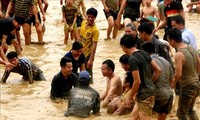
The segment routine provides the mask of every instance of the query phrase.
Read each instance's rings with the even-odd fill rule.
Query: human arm
[[[2,83],[6,83],[6,81],[10,74],[10,71],[9,70],[5,70],[3,75],[1,79],[1,80]]]
[[[8,5],[5,17],[9,17],[10,16],[10,12],[11,12],[14,6],[14,4],[11,0]]]
[[[139,70],[134,70],[133,72],[132,70],[132,74],[134,81],[130,92],[131,93],[127,95],[127,98],[125,102],[126,107],[130,108],[131,104],[132,100],[133,102],[133,97],[135,96],[139,89],[141,83]]]
[[[184,56],[181,52],[177,52],[174,57],[175,67],[175,75],[174,76],[176,81],[180,80],[182,75],[182,67],[184,63],[184,59],[185,60]]]
[[[72,24],[70,28],[70,30],[73,30],[74,28],[75,23],[76,25],[77,15],[77,11],[74,15],[73,23]]]
[[[97,42],[93,42],[93,44],[90,57],[87,63],[87,68],[92,68],[93,64],[96,51],[97,46]]]
[[[100,101],[99,94],[98,94],[93,105],[93,114],[95,114],[99,112],[100,110]]]
[[[20,60],[20,64],[21,70],[25,70],[23,71],[27,73],[24,73],[28,76],[23,76],[23,79],[28,80],[31,85],[33,82],[33,74],[32,70],[33,72],[32,66],[32,62],[27,59],[18,59]]]
[[[156,63],[153,59],[151,62],[152,63],[150,63],[153,70],[152,81],[155,82],[159,77],[161,73],[161,69]]]
[[[200,1],[196,1],[198,2],[191,2],[186,5],[186,7],[188,7],[194,5],[200,4]]]
[[[1,47],[3,51],[6,50],[7,52],[8,47],[6,43],[7,37],[7,35],[3,34],[2,37]]]
[[[86,9],[85,5],[84,0],[82,0],[80,3],[82,9],[82,13],[85,19],[86,15]]]
[[[199,75],[200,71],[200,58],[198,53],[197,55],[197,72]]]
[[[102,3],[104,8],[105,12],[109,12],[109,8],[107,6],[105,2],[105,0],[101,0]]]
[[[2,11],[2,5],[1,0],[0,1],[0,18],[3,18],[4,16],[3,12]]]
[[[119,11],[118,13],[117,20],[119,21],[121,17],[122,13],[123,15],[123,10],[124,10],[126,6],[127,0],[123,0]]]
[[[162,20],[161,24],[158,25],[153,31],[153,33],[155,33],[160,29],[161,29],[167,25],[167,18],[165,17],[163,21]]]
[[[158,27],[160,23],[160,16],[157,8],[154,8],[156,19],[157,17],[156,27]]]
[[[38,4],[41,12],[42,12],[42,17],[44,22],[46,19],[44,9],[42,4],[42,0],[38,0]]]
[[[54,101],[56,100],[56,97],[57,93],[56,95],[57,91],[58,87],[57,89],[57,82],[56,84],[57,79],[55,75],[53,79],[52,78],[51,88],[50,95],[50,99]]]
[[[38,26],[40,22],[39,21],[36,7],[33,3],[33,5],[31,7],[32,12],[35,17],[35,26]]]
[[[119,77],[115,77],[114,79],[113,77],[111,81],[110,79],[111,85],[110,83],[110,88],[107,92],[107,94],[105,98],[102,102],[102,106],[103,108],[107,106],[109,103],[109,101],[110,103],[115,96],[116,98],[116,95],[115,94],[118,89],[121,89],[117,87],[119,86],[119,80],[121,83],[121,79]]]

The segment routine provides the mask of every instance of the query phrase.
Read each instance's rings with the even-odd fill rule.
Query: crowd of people
[[[62,15],[62,20],[64,28],[64,44],[68,44],[68,39],[74,40],[71,49],[60,59],[60,71],[53,77],[51,85],[50,98],[53,102],[57,103],[63,99],[68,99],[68,108],[64,114],[66,117],[71,116],[88,117],[92,110],[94,114],[100,113],[100,108],[107,108],[107,113],[112,114],[121,115],[128,111],[130,115],[131,120],[150,120],[153,111],[159,114],[157,120],[165,120],[172,109],[174,94],[174,90],[179,97],[178,106],[176,114],[179,120],[185,120],[190,119],[195,120],[199,119],[194,109],[196,99],[199,94],[200,86],[199,80],[200,64],[200,59],[197,50],[197,42],[193,33],[185,27],[185,18],[183,6],[180,0],[170,0],[158,1],[158,6],[151,5],[152,0],[101,0],[105,17],[108,23],[107,34],[105,40],[116,39],[119,30],[124,26],[124,34],[119,43],[124,54],[118,59],[122,67],[126,73],[126,77],[122,80],[115,72],[115,64],[111,59],[107,59],[102,62],[101,69],[102,74],[106,79],[106,89],[101,95],[89,85],[93,82],[93,65],[99,38],[99,30],[95,22],[98,14],[98,10],[92,7],[86,9],[84,0],[60,0]],[[35,26],[38,38],[38,43],[42,45],[45,43],[43,39],[44,26],[48,4],[48,0],[28,0],[24,1],[18,0],[0,0],[0,38],[1,42],[0,55],[0,64],[6,65],[5,71],[2,77],[1,82],[5,83],[11,72],[18,73],[23,76],[22,79],[29,81],[30,84],[35,81],[46,80],[42,70],[29,60],[25,58],[17,58],[22,52],[21,40],[19,30],[23,29],[25,41],[25,45],[31,45],[31,25]],[[192,1],[187,4],[188,12],[193,11],[193,5],[196,5],[195,11],[200,12],[199,7],[200,1]],[[160,29],[164,29],[163,40],[160,40],[156,33]],[[8,44],[13,44],[15,50],[6,54]],[[121,25],[121,21],[123,21],[123,25]],[[123,14],[123,20],[121,18]],[[112,38],[110,37],[112,32]]]

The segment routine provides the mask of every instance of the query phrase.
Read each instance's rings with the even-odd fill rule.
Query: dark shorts
[[[81,24],[83,20],[82,16],[77,16],[77,21],[76,19],[77,27],[81,27]]]
[[[154,103],[153,111],[154,111],[160,114],[164,113],[169,114],[172,109],[173,99],[173,94],[169,99],[163,100],[155,100],[155,105]]]
[[[137,15],[131,15],[125,12],[123,15],[123,19],[128,18],[132,20],[133,21],[138,21],[136,20],[140,17]]]
[[[14,38],[15,40],[15,35],[14,35],[10,33],[7,35],[7,37],[6,44],[9,45],[11,45],[11,42]],[[2,42],[2,34],[0,34],[1,38],[0,36],[0,45]]]
[[[112,16],[114,20],[116,20],[118,15],[118,13],[119,11],[114,12],[112,11],[107,12],[109,13],[105,12],[105,10],[103,10],[106,17],[106,19],[110,16]]]
[[[34,26],[35,24],[35,16],[33,14],[30,19],[30,20],[29,24],[33,23]],[[38,14],[37,12],[39,22],[41,23],[41,19],[39,11]]]

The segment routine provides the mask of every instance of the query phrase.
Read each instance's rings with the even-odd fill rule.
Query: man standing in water
[[[95,20],[97,16],[98,12],[95,8],[89,8],[86,13],[87,14],[86,21],[82,22],[80,30],[80,42],[82,43],[83,47],[83,52],[85,56],[86,60],[85,64],[86,66],[86,70],[90,73],[91,77],[91,83],[93,83],[93,70],[92,72],[93,64],[94,60],[97,46],[97,44],[99,37],[99,31],[95,23]]]
[[[168,38],[169,44],[177,50],[174,57],[175,65],[175,80],[179,82],[180,84],[180,90],[179,99],[178,103],[177,116],[179,120],[186,120],[189,118],[188,117],[192,120],[199,120],[199,119],[196,113],[193,108],[195,104],[196,99],[199,93],[199,86],[200,86],[198,74],[200,70],[200,59],[198,54],[196,50],[189,45],[186,44],[182,42],[182,38],[181,31],[177,30],[179,29],[173,28],[175,29],[171,29],[168,33]]]
[[[111,39],[110,37],[111,31],[113,35],[112,34],[112,38],[114,38],[115,39],[117,35],[118,29],[118,24],[119,24],[117,20],[118,13],[119,9],[119,0],[101,0],[104,8],[103,10],[106,17],[108,23],[107,34],[107,38],[105,40]]]
[[[131,35],[125,35],[121,38],[120,43],[122,49],[126,54],[130,56],[129,61],[129,70],[131,71],[133,78],[133,83],[130,94],[128,95],[126,100],[124,104],[130,107],[134,96],[136,95],[136,101],[133,109],[131,115],[131,119],[136,120],[136,119],[145,120],[149,120],[152,114],[152,111],[155,99],[155,89],[156,89],[154,84],[153,81],[157,80],[160,75],[161,71],[161,68],[156,64],[154,60],[152,60],[150,56],[145,52],[137,49],[136,46],[136,42]]]

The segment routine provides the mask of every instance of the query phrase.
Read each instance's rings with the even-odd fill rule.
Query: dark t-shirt
[[[92,110],[94,114],[99,112],[100,108],[100,100],[99,93],[95,90],[89,86],[85,86],[81,87],[82,86],[77,86],[77,87],[70,90],[69,95],[69,100],[68,109],[66,113],[65,112],[65,116],[69,116],[72,115],[82,117],[88,117],[90,114],[91,110]]]
[[[174,16],[179,15],[179,12],[183,10],[183,7],[181,3],[179,2],[172,1],[172,2],[165,6],[167,7],[164,8],[164,12],[167,19],[167,26],[168,28],[172,28],[171,23],[171,18]]]
[[[81,54],[78,60],[75,60],[71,52],[71,51],[67,53],[66,54],[64,57],[68,57],[72,59],[73,68],[72,72],[76,74],[78,73],[78,69],[83,63],[84,65],[85,59],[85,57],[83,53]]]
[[[129,59],[129,65],[130,71],[140,70],[139,71],[141,83],[138,91],[137,98],[137,100],[140,101],[144,100],[151,96],[154,96],[155,94],[155,86],[152,81],[151,79],[152,75],[152,71],[151,68],[150,63],[152,60],[150,56],[146,53],[143,51],[139,50],[139,51],[133,53],[131,57]]]
[[[10,34],[9,33],[15,29],[15,28],[12,22],[13,20],[13,18],[11,17],[7,17],[9,18],[4,18],[0,20],[0,35],[4,35],[2,34],[6,35]]]
[[[55,75],[52,81],[51,86],[51,93],[50,97],[53,101],[54,100],[57,98],[67,98],[68,96],[68,94],[71,88],[76,86],[77,82],[77,76],[73,73],[67,77],[67,79],[64,78],[61,72],[59,72],[59,73]]]

